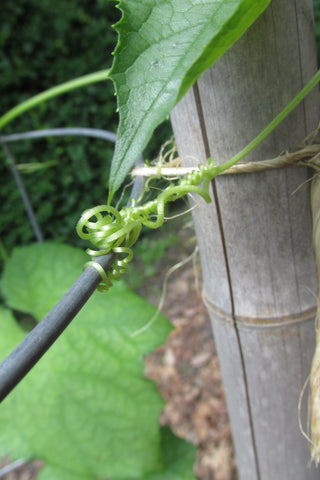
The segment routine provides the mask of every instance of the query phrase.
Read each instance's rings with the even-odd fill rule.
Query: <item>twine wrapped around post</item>
[[[273,159],[263,160],[256,162],[239,163],[234,165],[230,168],[218,174],[225,175],[245,173],[256,173],[256,172],[283,168],[290,165],[311,167],[318,171],[320,170],[320,144],[310,144],[292,153],[286,152]],[[175,177],[183,176],[193,171],[197,167],[181,167],[180,159],[174,156],[176,152],[175,145],[170,152],[170,157],[168,161],[165,156],[160,156],[156,164],[152,166],[144,165],[134,168],[131,173],[131,177],[142,176],[148,177],[152,176]]]
[[[320,459],[320,326],[319,322],[320,308],[320,289],[319,289],[317,305],[317,320],[315,353],[313,358],[310,377],[310,396],[311,444],[311,456],[315,463],[319,465]],[[311,192],[311,203],[313,223],[313,238],[319,282],[320,286],[320,176],[318,173],[312,181]]]

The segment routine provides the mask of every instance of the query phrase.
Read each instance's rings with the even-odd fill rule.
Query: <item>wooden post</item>
[[[306,168],[288,167],[281,170],[219,177],[212,184],[212,205],[195,198],[199,205],[194,211],[194,219],[200,251],[204,281],[204,299],[211,317],[225,388],[239,472],[241,480],[312,480],[320,478],[319,470],[309,464],[310,456],[308,443],[300,432],[298,407],[299,395],[308,376],[314,348],[317,283],[313,247],[308,178],[310,173]],[[211,155],[219,164],[233,156],[259,133],[295,95],[315,72],[316,64],[312,0],[273,0],[267,10],[231,50],[203,75],[172,112],[172,122],[180,156],[186,165],[195,165],[196,160],[203,162]],[[285,150],[294,151],[319,122],[319,100],[317,91],[313,91],[307,98],[246,160],[260,160],[275,157]],[[303,425],[307,427],[306,400],[301,413]]]

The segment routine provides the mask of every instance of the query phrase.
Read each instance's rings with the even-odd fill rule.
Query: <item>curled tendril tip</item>
[[[129,263],[133,257],[132,247],[138,238],[143,225],[153,229],[161,227],[164,222],[165,206],[168,202],[175,201],[188,194],[194,192],[203,197],[205,201],[210,202],[209,187],[210,182],[215,176],[217,172],[213,159],[209,159],[207,165],[201,165],[177,183],[172,183],[164,190],[158,196],[155,200],[149,201],[140,206],[135,205],[123,207],[120,211],[109,205],[99,205],[84,211],[75,229],[81,239],[89,240],[96,249],[87,249],[87,253],[93,258],[113,252],[117,256],[109,271],[105,272],[101,265],[93,261],[88,262],[85,267],[89,265],[97,269],[101,277],[101,282],[98,289],[104,291],[109,290],[113,280],[119,280],[121,276],[129,270]],[[148,191],[150,181],[148,181],[141,197]]]

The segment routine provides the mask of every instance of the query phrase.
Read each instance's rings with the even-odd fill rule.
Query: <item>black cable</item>
[[[76,281],[59,301],[43,319],[33,329],[24,339],[0,364],[0,402],[6,397],[40,359],[70,323],[93,293],[101,281],[101,276],[95,267],[88,266]],[[106,272],[109,270],[116,256],[112,254],[97,257],[94,261],[100,264]],[[142,178],[136,177],[132,188],[131,199],[137,199],[140,195],[144,183]],[[137,166],[144,161],[141,155],[137,161]]]
[[[0,365],[0,403],[32,368],[61,334],[80,310],[95,290],[98,285],[101,281],[100,275],[96,268],[88,266],[76,281],[59,301],[43,319],[3,361]],[[96,261],[107,271],[108,271],[114,259],[114,255],[107,255],[99,257]]]

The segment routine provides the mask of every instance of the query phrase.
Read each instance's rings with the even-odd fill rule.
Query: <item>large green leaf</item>
[[[107,294],[95,293],[77,317],[40,361],[10,395],[5,399],[0,408],[0,454],[11,454],[13,458],[39,458],[45,460],[46,466],[39,477],[43,480],[69,480],[78,479],[91,480],[103,477],[122,479],[138,478],[152,480],[155,474],[173,470],[166,464],[158,420],[163,403],[153,383],[144,377],[144,356],[164,341],[171,327],[168,321],[161,315],[152,327],[137,336],[130,335],[148,322],[156,309],[126,288],[120,281]],[[18,310],[25,311],[37,316],[52,306],[61,292],[61,283],[67,286],[81,270],[83,255],[79,250],[50,243],[16,249],[6,266],[2,282],[2,291],[8,304]],[[10,310],[0,307],[0,360],[23,338],[23,333]],[[189,446],[186,455],[189,460],[188,469],[182,468],[169,480],[192,480],[190,465],[194,456],[194,450]],[[19,287],[22,271],[24,280],[23,293]],[[182,447],[178,441],[177,449]]]
[[[182,97],[203,71],[222,55],[245,31],[269,4],[270,0],[120,0],[119,6],[123,13],[122,18],[116,26],[119,36],[119,40],[115,53],[115,58],[110,75],[115,84],[120,118],[116,148],[111,169],[109,185],[111,198],[123,181],[139,155],[146,145],[153,131],[168,115],[178,100]]]
[[[15,248],[12,255],[10,262],[7,263],[4,276],[1,282],[1,286],[2,292],[5,297],[7,305],[14,309],[31,314],[39,321],[60,299],[77,278],[81,272],[84,264],[88,258],[84,251],[67,246],[49,242],[36,245],[32,245],[22,248]]]
[[[164,468],[160,471],[145,475],[135,480],[194,480],[194,475],[192,469],[194,461],[194,447],[190,444],[174,436],[170,430],[165,427],[160,430],[161,438],[161,448],[162,456],[161,458]],[[94,476],[83,476],[79,477],[79,474],[75,474],[51,465],[46,465],[39,475],[38,480],[96,480]],[[119,480],[119,477],[108,477],[109,480]],[[124,477],[120,480],[129,480],[133,477]]]

